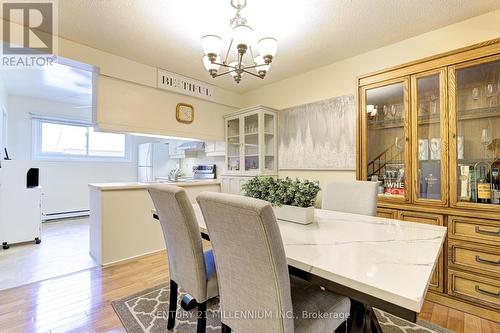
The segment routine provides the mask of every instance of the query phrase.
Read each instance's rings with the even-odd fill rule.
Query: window
[[[123,134],[107,133],[97,132],[88,124],[83,122],[71,121],[43,118],[33,118],[33,158],[40,160],[84,160],[107,161],[130,161],[129,137]]]

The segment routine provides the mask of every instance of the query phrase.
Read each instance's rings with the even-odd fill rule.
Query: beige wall
[[[251,91],[242,96],[244,106],[261,104],[278,109],[284,108],[347,94],[355,94],[356,88],[356,77],[365,74],[414,60],[459,48],[491,39],[500,37],[500,10],[479,16],[396,43],[313,70]],[[337,171],[280,171],[280,176],[300,177],[319,180],[323,183],[328,180],[339,179],[355,179],[355,172]]]

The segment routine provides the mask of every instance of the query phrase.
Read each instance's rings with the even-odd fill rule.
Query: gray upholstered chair
[[[376,215],[378,189],[378,185],[376,182],[362,181],[336,181],[327,184],[323,190],[322,201],[322,209],[365,215],[374,216]]]
[[[268,202],[242,196],[210,192],[203,192],[197,198],[205,220],[213,247],[218,275],[222,325],[222,332],[230,332],[231,329],[238,333],[257,332],[261,333],[318,332],[332,332],[345,321],[345,315],[350,309],[350,299],[330,293],[295,277],[290,277],[282,239],[272,207]],[[303,311],[314,313],[338,313],[321,319],[300,318]],[[255,319],[250,316],[262,316]]]
[[[193,207],[184,189],[174,186],[162,184],[149,186],[149,192],[157,212],[162,229],[168,255],[170,283],[170,302],[167,328],[172,329],[175,325],[178,291],[178,285],[191,295],[197,303],[198,309],[198,332],[205,332],[206,324],[206,301],[219,295],[213,255],[211,250],[203,252],[201,236]]]

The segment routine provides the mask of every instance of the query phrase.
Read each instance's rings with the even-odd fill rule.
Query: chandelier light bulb
[[[220,67],[220,65],[212,62],[206,54],[203,58],[203,63],[206,70],[212,75],[216,74]],[[220,56],[217,56],[215,60],[215,62],[220,63]]]
[[[209,58],[213,58],[218,57],[220,53],[222,48],[222,39],[219,37],[215,35],[207,35],[203,37],[202,38],[202,47],[204,52]]]
[[[266,37],[259,40],[258,44],[258,48],[260,55],[262,55],[266,63],[270,63],[275,55],[277,51],[277,40],[274,38],[270,37]]]
[[[265,76],[265,74],[269,71],[270,65],[265,63],[263,56],[259,55],[254,59],[256,67],[255,68],[256,72],[261,76]]]

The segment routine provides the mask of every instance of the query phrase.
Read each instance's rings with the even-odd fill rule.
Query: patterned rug
[[[163,333],[168,332],[166,326],[168,315],[169,293],[169,284],[163,284],[137,293],[119,300],[113,301],[112,305],[114,309],[128,333]],[[376,309],[376,313],[384,333],[453,333],[451,331],[426,321],[418,319],[417,323],[412,323],[382,311]],[[197,322],[197,314],[196,309],[189,312],[183,310],[180,306],[180,300],[185,293],[181,290],[178,299],[176,325],[173,332],[184,333],[196,332]],[[207,333],[211,333],[220,332],[220,328],[219,305],[217,300],[210,300],[207,306]]]

